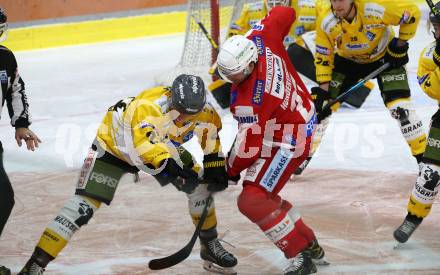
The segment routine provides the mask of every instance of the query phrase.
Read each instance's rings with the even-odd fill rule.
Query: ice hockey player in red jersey
[[[318,243],[314,233],[302,220],[297,210],[293,208],[291,203],[281,198],[279,193],[297,167],[306,159],[309,153],[316,117],[313,103],[308,91],[298,75],[289,59],[283,41],[295,19],[295,11],[289,7],[279,6],[273,8],[263,20],[255,24],[246,36],[236,35],[229,38],[221,47],[217,61],[219,72],[223,79],[232,83],[230,111],[238,122],[238,132],[227,160],[227,171],[231,181],[239,181],[241,172],[246,170],[243,180],[243,189],[237,201],[239,210],[262,230],[267,237],[283,252],[290,262],[283,274],[287,275],[316,273],[316,266],[312,260],[323,260],[324,252]]]

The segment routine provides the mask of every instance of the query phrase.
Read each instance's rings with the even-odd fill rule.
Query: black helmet
[[[0,24],[6,23],[7,21],[7,16],[5,11],[1,6],[0,9]]]
[[[436,17],[432,11],[429,14],[429,19],[432,24],[440,24],[440,17],[438,14]],[[440,12],[440,2],[437,2],[434,7],[435,7],[434,10]]]
[[[198,76],[182,74],[177,77],[173,82],[171,89],[170,107],[175,110],[179,111],[180,113],[191,114],[195,114],[199,112],[204,108],[206,101],[206,93],[203,80]]]
[[[1,6],[0,9],[0,41],[4,41],[2,40],[6,39],[6,34],[8,26],[7,23],[7,16],[4,9]]]

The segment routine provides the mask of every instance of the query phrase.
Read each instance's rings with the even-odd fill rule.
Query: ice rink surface
[[[16,205],[0,241],[0,263],[11,267],[17,273],[29,256],[45,226],[69,197],[73,194],[78,171],[106,109],[124,97],[137,95],[142,90],[153,86],[157,75],[166,74],[179,60],[183,43],[183,35],[176,35],[16,53],[20,72],[26,84],[33,120],[31,127],[44,141],[36,152],[28,152],[15,144],[14,129],[10,127],[7,112],[3,112],[3,118],[0,122],[0,139],[3,144],[5,166],[15,189]],[[319,274],[440,274],[440,239],[438,222],[440,211],[435,204],[431,213],[407,244],[395,249],[392,232],[401,222],[406,213],[406,204],[417,174],[417,166],[396,124],[383,104],[377,86],[361,110],[344,108],[334,115],[320,148],[306,172],[287,185],[281,194],[301,211],[305,222],[313,228],[326,252],[331,265],[318,268]],[[172,269],[156,272],[149,270],[147,264],[149,259],[170,254],[178,250],[190,239],[193,229],[187,210],[186,196],[170,186],[162,188],[149,175],[142,175],[141,182],[134,185],[130,176],[124,178],[110,207],[103,206],[88,225],[80,230],[62,253],[48,268],[46,274],[209,274],[201,268],[197,245],[189,259]],[[237,268],[239,274],[281,274],[286,263],[282,255],[257,227],[239,213],[235,201],[242,186],[234,186],[215,196],[220,230],[225,240],[236,247],[224,246],[238,256],[239,264]],[[423,93],[417,83],[416,74],[418,58],[422,48],[432,39],[423,22],[415,39],[410,41],[410,62],[407,66],[414,105],[427,130],[430,118],[437,109],[437,104]],[[237,128],[231,116],[225,113],[221,135],[225,152],[230,146]],[[197,154],[196,146],[189,146]]]

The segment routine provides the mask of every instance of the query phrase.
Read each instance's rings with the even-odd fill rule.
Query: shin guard
[[[240,212],[250,219],[253,222],[257,224],[264,233],[277,247],[281,249],[287,258],[291,258],[301,251],[308,247],[309,242],[301,233],[299,229],[303,226],[299,213],[291,211],[292,205],[286,201],[282,201],[279,196],[271,197],[262,190],[256,187],[247,185],[244,188],[238,199],[238,205]]]
[[[401,129],[402,134],[407,142],[411,150],[413,156],[419,155],[423,153],[425,149],[426,143],[426,135],[423,128],[423,124],[417,115],[411,103],[409,98],[397,100],[387,103],[387,107],[389,110],[393,118],[398,121]]]
[[[436,165],[423,163],[420,172],[413,189],[411,195],[408,205],[408,212],[411,214],[420,218],[425,218],[429,213],[431,209],[433,203],[438,192],[438,187],[440,183],[440,167]]]
[[[208,184],[199,184],[193,193],[187,194],[188,200],[188,204],[189,212],[193,221],[194,225],[197,225],[199,221],[203,211],[205,205],[209,196],[209,192],[207,189]],[[217,225],[216,213],[215,208],[214,197],[208,209],[208,214],[204,223],[202,226],[202,230],[207,230],[212,228]]]
[[[95,211],[99,208],[100,204],[99,202],[82,196],[74,195],[64,206],[54,220],[52,220],[46,228],[41,237],[37,246],[38,247],[54,258],[56,258],[60,251],[62,250],[73,235],[82,225],[87,224],[92,217]]]

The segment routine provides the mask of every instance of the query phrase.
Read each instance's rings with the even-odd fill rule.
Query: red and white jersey
[[[290,153],[295,152],[298,156],[309,152],[301,152],[300,148],[303,148],[307,137],[308,143],[312,135],[316,117],[313,103],[309,93],[294,68],[283,45],[283,39],[287,35],[292,24],[295,20],[295,12],[291,7],[278,6],[273,8],[265,18],[253,26],[246,36],[255,43],[258,51],[258,61],[251,75],[238,85],[233,85],[231,92],[231,100],[230,111],[238,122],[239,131],[228,158],[228,172],[230,176],[235,176],[253,164],[255,160],[268,154],[274,146],[287,148]]]

